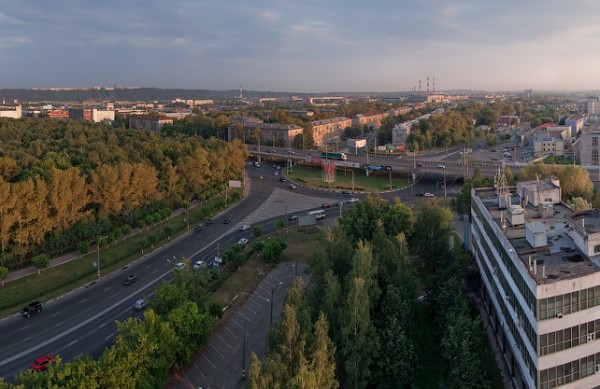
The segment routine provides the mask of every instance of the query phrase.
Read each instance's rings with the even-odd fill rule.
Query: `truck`
[[[321,154],[321,158],[324,159],[331,159],[347,161],[347,156],[343,153],[335,152],[322,152]]]

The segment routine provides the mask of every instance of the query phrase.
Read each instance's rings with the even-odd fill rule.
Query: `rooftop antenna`
[[[435,75],[433,78],[433,93],[435,93]]]
[[[241,101],[243,98],[243,91],[241,83],[240,85],[240,93],[239,97]]]
[[[427,94],[429,94],[429,76],[427,76]]]
[[[421,80],[419,80],[419,89],[418,90],[420,94],[421,91]]]

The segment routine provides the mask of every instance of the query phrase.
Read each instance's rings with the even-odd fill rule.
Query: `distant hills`
[[[12,103],[15,99],[21,103],[60,102],[107,101],[146,101],[182,99],[193,99],[202,100],[206,99],[223,100],[239,98],[240,90],[222,90],[224,91],[195,89],[124,88],[92,88],[82,89],[61,89],[57,90],[45,89],[0,89],[0,100]],[[300,97],[313,96],[367,96],[396,96],[409,94],[406,92],[389,92],[385,93],[369,92],[338,92],[316,93],[277,92],[269,91],[249,91],[244,90],[243,95],[248,98],[279,97],[291,97],[296,96]]]

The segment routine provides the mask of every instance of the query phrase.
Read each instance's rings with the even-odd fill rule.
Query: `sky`
[[[319,0],[162,0],[42,1],[2,0],[0,11],[0,88],[34,88],[112,86],[227,90],[242,87],[246,90],[290,92],[389,92],[417,90],[421,79],[421,90],[426,92],[428,75],[432,92],[434,76],[436,90],[473,89],[494,91],[547,90],[600,90],[600,0]]]

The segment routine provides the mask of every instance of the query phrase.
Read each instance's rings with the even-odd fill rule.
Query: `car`
[[[392,170],[392,166],[386,165],[384,166],[384,170],[390,171]]]
[[[421,192],[420,192],[415,195],[418,197],[424,197],[425,195],[425,193]]]
[[[223,220],[223,224],[230,224],[231,221],[231,217],[227,217]]]
[[[261,174],[259,177],[260,180],[263,180],[264,178]]]
[[[343,196],[351,196],[351,193],[348,191],[342,191],[341,194]]]
[[[279,170],[283,168],[279,165],[277,165],[276,169]]]
[[[431,193],[427,192],[426,194],[425,192],[423,196],[426,197],[435,197],[435,195]]]
[[[285,177],[281,177],[279,181],[282,182],[287,182],[287,178]]]
[[[34,301],[26,306],[27,307],[23,308],[21,312],[24,317],[29,317],[38,313],[42,312],[43,308],[42,303],[38,301]]]
[[[192,270],[196,270],[200,268],[204,263],[204,261],[203,260],[199,260],[195,262],[192,268],[194,269]]]
[[[254,162],[254,166],[256,167],[260,167],[261,166],[259,162]]]
[[[204,224],[207,226],[209,226],[213,224],[215,222],[211,219],[209,218],[205,220]]]
[[[202,226],[200,225],[196,225],[193,230],[193,231],[197,233],[198,232],[202,231]]]
[[[185,267],[185,263],[181,262],[178,263],[174,266],[176,266],[176,270],[179,270],[184,268]]]
[[[136,275],[130,274],[132,275],[127,276],[123,284],[126,286],[128,286],[134,284],[136,281],[137,283],[138,278]]]
[[[322,206],[323,209],[330,208],[331,208],[331,204],[329,203],[323,203]]]
[[[298,219],[298,215],[291,215],[289,218],[290,221],[294,221]]]
[[[437,168],[445,169],[445,165],[441,164],[439,164],[438,163]]]
[[[278,152],[274,149],[272,149],[271,148],[270,153],[276,153]]]
[[[31,365],[31,369],[35,372],[41,372],[47,370],[49,364],[55,362],[55,357],[52,355],[45,355],[38,358],[34,361],[33,361]]]
[[[422,167],[423,165],[423,164],[419,162],[416,164],[418,167]]]
[[[296,189],[297,188],[295,184],[290,184],[289,187],[291,189]]]
[[[351,204],[356,203],[360,201],[358,198],[352,198],[347,201],[347,202]]]
[[[247,224],[244,224],[239,227],[240,232],[241,231],[245,231],[250,229],[251,227],[251,226]]]
[[[139,299],[135,301],[133,308],[138,311],[142,311],[146,307],[146,303],[144,299]]]
[[[248,239],[246,238],[240,238],[238,242],[239,245],[247,245],[248,243]]]
[[[278,171],[275,171],[274,174],[276,176],[278,176],[279,172],[278,174]]]
[[[219,268],[219,263],[214,261],[212,261],[207,265],[207,269],[212,270],[218,270]]]
[[[278,165],[276,164],[272,164],[272,168],[276,168]]]
[[[292,150],[288,151],[288,154],[295,154],[295,151],[290,151]]]

